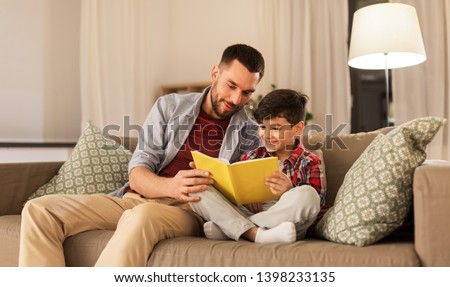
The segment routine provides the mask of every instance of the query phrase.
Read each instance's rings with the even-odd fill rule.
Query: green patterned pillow
[[[99,129],[89,122],[87,127],[83,132],[78,141],[70,157],[62,166],[56,175],[47,183],[41,187],[28,198],[28,200],[45,195],[52,194],[83,194],[106,193],[113,191],[122,186],[128,181],[128,164],[132,155],[131,151],[127,150],[122,146],[117,144],[114,140],[105,138]]]
[[[425,148],[446,120],[434,117],[426,117],[414,120],[397,127],[386,135],[379,134],[355,162],[347,173],[335,199],[335,204],[328,211],[315,227],[316,235],[335,242],[364,246],[374,243],[390,234],[402,224],[407,215],[412,203],[412,182],[415,168],[423,163],[426,158]]]

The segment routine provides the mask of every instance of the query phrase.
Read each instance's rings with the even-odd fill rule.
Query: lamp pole
[[[389,126],[389,117],[390,99],[389,74],[388,65],[388,61],[387,56],[388,58],[388,53],[386,52],[384,53],[385,59],[385,76],[386,94],[386,116],[387,122],[386,126]]]

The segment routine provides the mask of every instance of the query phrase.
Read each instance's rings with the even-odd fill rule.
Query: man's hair
[[[259,73],[259,79],[260,81],[264,74],[265,64],[264,59],[262,55],[259,51],[252,47],[244,44],[237,44],[227,47],[223,52],[221,60],[219,66],[227,66],[231,64],[235,60],[237,60],[248,69],[249,72],[254,73]]]
[[[286,119],[290,124],[294,125],[305,120],[305,106],[309,99],[307,95],[301,93],[290,89],[276,89],[266,95],[260,102],[256,110],[254,111],[253,116],[258,123],[262,123],[263,120],[277,117]]]

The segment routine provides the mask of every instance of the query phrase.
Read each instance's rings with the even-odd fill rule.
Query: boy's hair
[[[267,94],[260,102],[256,110],[254,111],[253,116],[258,123],[262,123],[263,119],[276,118],[274,117],[284,118],[292,125],[294,125],[305,120],[305,106],[309,99],[307,95],[301,93],[290,89],[277,89]]]
[[[254,73],[259,73],[259,80],[261,80],[264,74],[265,64],[264,59],[262,55],[259,51],[252,47],[244,44],[237,44],[227,47],[223,52],[221,60],[219,66],[227,66],[231,64],[235,60],[237,60],[248,69],[249,72]]]

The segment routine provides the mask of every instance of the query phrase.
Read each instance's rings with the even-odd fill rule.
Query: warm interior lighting
[[[409,5],[394,3],[384,3],[372,5],[362,8],[355,12],[352,27],[350,48],[348,64],[352,67],[362,69],[386,69],[386,63],[388,69],[405,67],[423,63],[426,59],[426,55],[418,19],[415,8]]]
[[[426,55],[419,23],[415,8],[409,5],[396,3],[384,3],[367,6],[358,10],[354,13],[351,36],[348,65],[355,68],[362,69],[375,70],[384,69],[386,77],[387,107],[387,112],[389,109],[389,91],[388,70],[390,69],[410,66],[422,63],[426,60]]]

